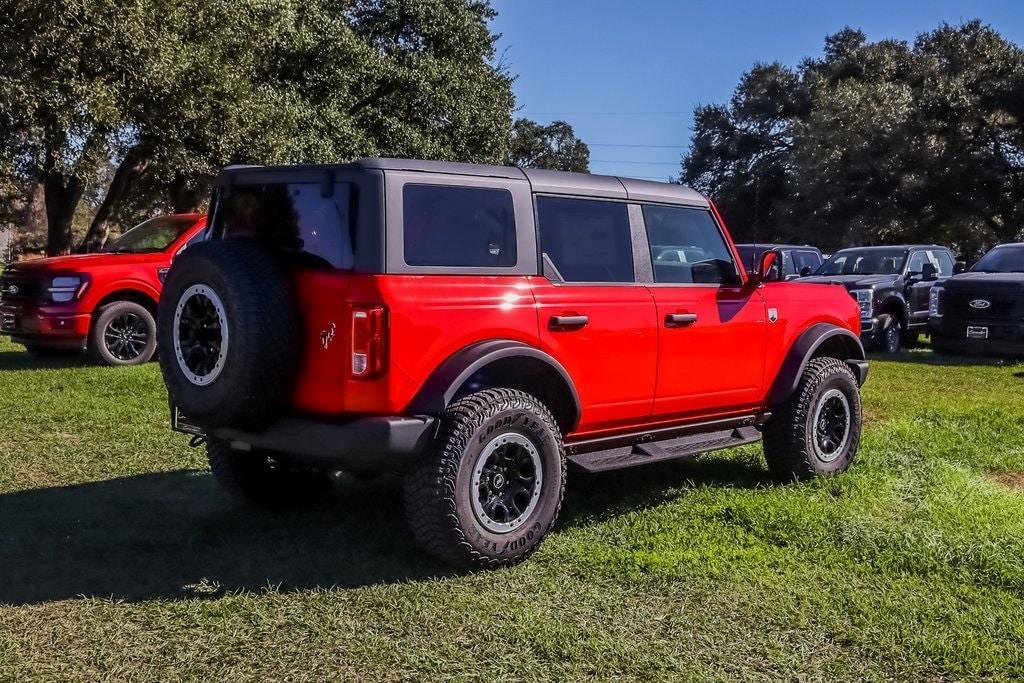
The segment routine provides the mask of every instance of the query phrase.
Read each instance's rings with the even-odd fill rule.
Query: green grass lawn
[[[420,554],[401,521],[396,480],[341,480],[333,497],[312,510],[272,514],[238,508],[220,495],[199,452],[168,430],[165,397],[157,366],[111,369],[66,363],[35,364],[17,347],[0,341],[0,680],[54,679],[351,680],[381,679],[554,680],[619,677],[628,679],[869,680],[1010,679],[1024,675],[1024,488],[1024,415],[1024,366],[954,363],[921,350],[874,363],[864,396],[867,424],[859,458],[847,475],[803,485],[772,485],[757,445],[691,462],[571,479],[559,528],[527,564],[493,573],[454,574]]]

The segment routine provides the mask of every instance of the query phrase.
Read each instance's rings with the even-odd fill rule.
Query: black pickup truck
[[[930,290],[964,267],[957,263],[951,249],[936,245],[901,245],[895,246],[860,247],[844,249],[833,254],[811,277],[801,278],[800,282],[831,282],[845,285],[861,309],[861,335],[867,346],[888,353],[897,353],[904,344],[914,341],[920,333],[927,332]]]
[[[933,348],[938,352],[1006,356],[1024,356],[1024,243],[1001,245],[991,250],[967,272],[949,279],[942,285],[932,289],[929,313],[929,322]]]

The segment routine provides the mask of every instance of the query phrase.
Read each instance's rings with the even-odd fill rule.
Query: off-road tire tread
[[[538,398],[518,390],[498,388],[483,390],[454,401],[442,415],[438,434],[430,451],[405,478],[403,490],[407,522],[416,540],[425,551],[442,561],[453,566],[474,569],[494,569],[519,563],[531,556],[557,520],[564,496],[566,476],[566,461],[560,430],[548,408]],[[500,558],[489,557],[474,549],[459,526],[456,508],[456,480],[462,456],[475,430],[498,412],[518,409],[527,409],[550,430],[558,447],[561,473],[557,502],[551,524],[539,536],[538,540],[519,554]]]
[[[232,426],[258,429],[279,415],[291,393],[291,387],[296,377],[297,322],[287,281],[273,257],[265,247],[243,240],[201,242],[185,252],[179,259],[206,258],[223,265],[232,275],[233,300],[242,312],[241,318],[251,323],[264,322],[243,328],[237,323],[230,325],[233,340],[243,335],[259,339],[248,346],[260,350],[258,361],[252,363],[256,368],[234,375],[235,385],[230,393],[236,398],[230,406],[219,406],[213,415],[191,414],[187,405],[173,391],[177,383],[187,386],[188,380],[182,376],[170,343],[165,352],[159,354],[161,368],[172,399],[185,413],[209,427]],[[161,297],[158,319],[158,337],[170,338],[177,301],[177,297]],[[243,274],[245,281],[239,281],[238,274]],[[175,276],[173,268],[167,280]],[[228,355],[233,354],[229,341]],[[217,292],[223,298],[226,292]]]
[[[819,357],[811,360],[803,372],[797,390],[775,413],[765,426],[763,434],[763,447],[769,470],[774,477],[781,481],[803,481],[817,476],[810,460],[814,457],[808,451],[805,435],[806,421],[812,408],[812,401],[820,385],[834,374],[844,375],[856,386],[856,377],[846,363],[834,357]],[[852,444],[855,450],[859,439],[859,426],[855,426],[850,435],[858,441]]]

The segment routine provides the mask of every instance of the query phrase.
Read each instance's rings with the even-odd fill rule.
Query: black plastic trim
[[[849,364],[861,385],[867,376],[866,356],[860,338],[848,330],[829,323],[817,323],[803,332],[790,349],[768,396],[767,405],[771,407],[777,406],[789,398],[796,390],[804,370],[817,351],[826,341],[838,337],[843,338],[852,345],[854,352],[847,357],[842,359]]]
[[[578,394],[569,374],[557,360],[543,351],[518,341],[498,339],[479,342],[461,350],[442,362],[427,380],[409,406],[408,413],[438,415],[452,402],[461,386],[478,371],[496,361],[507,358],[518,357],[535,359],[548,365],[560,375],[569,389],[573,400],[574,418],[569,428],[562,427],[567,432],[574,428],[582,410]]]
[[[259,433],[227,428],[214,430],[214,437],[227,441],[235,450],[244,451],[257,449],[280,453],[287,456],[290,461],[307,463],[333,469],[358,472],[376,472],[399,471],[411,464],[425,453],[435,434],[436,419],[429,416],[402,417],[398,416],[373,416],[338,422],[323,421],[311,418],[293,417],[280,418]]]

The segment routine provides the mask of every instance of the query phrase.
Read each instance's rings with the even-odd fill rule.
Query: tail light
[[[383,305],[354,305],[352,315],[351,373],[354,378],[367,379],[379,376],[385,371],[386,365],[387,310]]]

